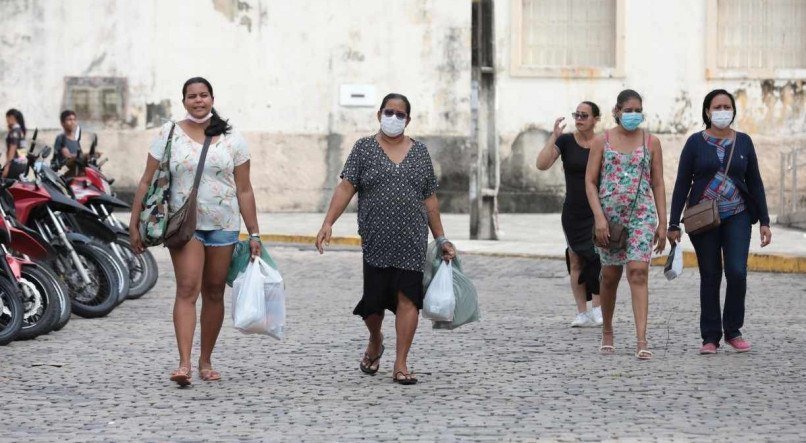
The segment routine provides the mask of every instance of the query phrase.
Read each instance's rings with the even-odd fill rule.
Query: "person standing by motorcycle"
[[[173,317],[180,359],[178,368],[171,373],[170,379],[182,386],[191,384],[191,352],[196,321],[196,302],[200,293],[202,298],[201,319],[201,352],[198,368],[203,381],[221,380],[221,375],[212,368],[211,355],[223,322],[225,283],[235,244],[239,241],[240,217],[244,219],[249,235],[252,256],[260,256],[261,247],[255,200],[250,178],[250,158],[245,139],[217,114],[213,106],[214,98],[212,85],[205,78],[195,77],[186,81],[182,89],[182,102],[187,112],[186,118],[175,123],[166,123],[152,145],[146,166],[133,201],[129,232],[133,248],[138,254],[145,250],[139,227],[143,198],[157,170],[169,139],[171,144],[170,157],[172,176],[169,204],[171,212],[179,209],[191,191],[203,146],[207,137],[211,139],[198,190],[196,231],[192,239],[184,246],[170,249],[177,286]]]
[[[60,116],[60,122],[64,132],[58,135],[55,140],[53,146],[55,150],[53,159],[55,164],[59,166],[64,165],[67,160],[75,158],[81,150],[80,144],[81,138],[81,129],[78,123],[77,117],[75,112],[71,110],[64,110]]]
[[[6,116],[8,131],[6,138],[6,162],[2,169],[2,178],[17,178],[27,172],[27,167],[28,163],[25,156],[27,148],[26,132],[27,132],[23,115],[19,110],[11,108],[7,111]]]

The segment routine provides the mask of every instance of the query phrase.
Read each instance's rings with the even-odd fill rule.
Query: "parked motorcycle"
[[[139,298],[151,289],[156,284],[158,277],[158,270],[156,261],[150,251],[146,251],[142,254],[135,254],[130,242],[128,234],[128,226],[116,218],[113,213],[115,208],[130,209],[130,205],[114,196],[111,185],[114,180],[105,176],[100,169],[106,160],[99,160],[96,155],[97,137],[95,137],[90,147],[88,154],[78,153],[75,160],[72,173],[63,175],[62,179],[68,184],[76,200],[88,207],[105,223],[115,231],[117,237],[112,246],[116,255],[128,265],[130,284],[127,298],[132,299]],[[62,165],[53,161],[52,166],[60,170]]]
[[[53,262],[53,270],[66,284],[70,295],[73,312],[84,317],[98,317],[105,316],[114,309],[120,296],[120,284],[115,261],[109,255],[93,244],[93,240],[85,235],[68,229],[61,214],[78,214],[95,216],[89,209],[65,195],[66,191],[51,180],[41,180],[40,172],[50,170],[40,165],[34,168],[36,177],[34,182],[17,181],[7,189],[13,200],[14,214],[20,225],[25,226],[37,232],[56,252]],[[32,148],[29,158],[29,165],[39,157]],[[40,154],[49,154],[50,148],[45,146]]]
[[[17,283],[13,279],[13,273],[7,261],[2,259],[0,266],[4,271],[0,274],[0,345],[4,345],[14,340],[21,330],[25,313]],[[4,245],[10,241],[10,232],[6,229],[0,229],[0,243]]]

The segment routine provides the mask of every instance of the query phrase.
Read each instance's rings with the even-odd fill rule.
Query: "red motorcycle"
[[[119,296],[119,285],[116,265],[111,257],[98,247],[94,246],[92,238],[67,228],[63,215],[82,215],[96,217],[87,207],[69,198],[67,189],[60,189],[58,183],[52,180],[40,181],[39,172],[35,170],[37,178],[35,182],[25,182],[17,181],[7,188],[13,202],[14,214],[19,225],[27,227],[39,234],[54,249],[53,270],[65,282],[70,294],[73,312],[83,317],[102,317],[112,311],[117,304]],[[29,159],[29,164],[38,157],[32,150]],[[50,148],[46,146],[42,152],[46,158]]]
[[[4,259],[0,261],[0,345],[4,345],[12,341],[16,338],[21,330],[25,313],[18,285],[14,276],[14,272],[8,262]],[[5,247],[10,241],[11,235],[4,221],[0,221],[0,243]]]
[[[113,209],[120,208],[130,211],[130,205],[114,196],[111,187],[112,179],[108,179],[100,170],[100,166],[104,164],[105,160],[97,160],[95,153],[97,136],[91,145],[89,155],[79,152],[75,161],[75,173],[62,176],[63,180],[69,185],[76,200],[86,206],[115,232],[117,238],[109,244],[112,250],[120,260],[128,266],[130,284],[128,290],[127,299],[137,299],[154,287],[158,278],[158,270],[156,261],[150,251],[146,251],[142,254],[135,254],[128,235],[128,227],[114,216]]]
[[[50,331],[62,329],[69,320],[72,311],[67,289],[50,266],[56,256],[56,251],[37,232],[19,224],[15,218],[5,211],[10,206],[7,200],[9,194],[4,193],[6,199],[0,205],[0,219],[8,228],[11,237],[7,249],[4,244],[2,249],[11,268],[18,281],[22,294],[22,299],[25,310],[22,331],[17,339],[31,338]]]

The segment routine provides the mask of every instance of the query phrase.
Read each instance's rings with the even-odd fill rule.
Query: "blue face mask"
[[[633,112],[628,113],[623,113],[619,120],[621,125],[625,130],[629,131],[633,131],[637,129],[639,125],[643,122],[644,118],[643,113]]]

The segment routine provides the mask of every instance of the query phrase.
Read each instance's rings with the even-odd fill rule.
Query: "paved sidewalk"
[[[460,251],[475,254],[564,259],[565,241],[559,214],[501,214],[498,219],[502,238],[497,241],[469,240],[469,214],[443,214],[442,218],[447,236],[456,244]],[[773,243],[764,248],[760,247],[758,225],[754,225],[750,247],[751,257],[749,265],[751,270],[762,271],[806,273],[806,232],[773,226]],[[273,234],[268,240],[278,242],[313,242],[325,215],[318,213],[261,213],[259,219],[262,233]],[[341,237],[337,243],[345,245],[358,245],[356,213],[345,213],[334,226],[333,235]],[[687,266],[696,266],[696,260],[690,243],[686,237],[683,242],[684,251],[688,252],[686,259]],[[663,261],[662,256],[655,264]]]
[[[699,357],[697,274],[691,271],[669,284],[655,267],[650,276],[649,340],[656,359],[640,363],[633,355],[635,343],[628,288],[623,283],[616,309],[616,356],[598,356],[599,330],[568,328],[575,312],[562,261],[473,255],[464,257],[465,269],[479,290],[482,320],[454,331],[435,331],[422,319],[409,361],[422,383],[407,388],[391,383],[395,339],[393,318],[390,314],[383,325],[387,348],[377,377],[362,375],[357,365],[366,343],[366,332],[359,318],[351,314],[361,288],[361,253],[353,248],[333,248],[321,256],[308,247],[274,244],[271,250],[285,278],[288,294],[288,333],[285,341],[240,334],[232,328],[229,309],[230,297],[226,296],[227,315],[213,362],[225,377],[219,383],[204,383],[195,378],[193,387],[179,390],[166,379],[177,363],[171,315],[175,283],[166,249],[154,248],[161,272],[157,286],[141,300],[127,301],[104,319],[74,319],[60,332],[0,348],[0,389],[2,401],[1,442],[202,441],[354,442],[361,441],[447,442],[620,441],[763,441],[800,442],[806,434],[804,375],[806,371],[806,276],[750,273],[744,334],[754,345],[752,353],[741,355],[722,348],[715,356]],[[193,361],[198,355],[198,329]]]

